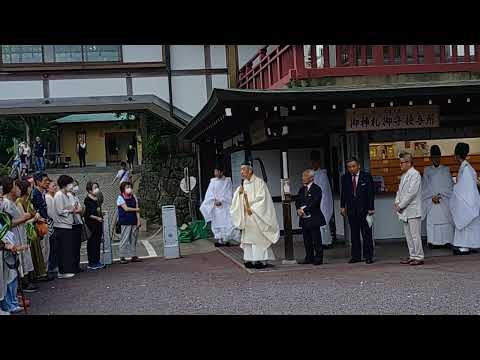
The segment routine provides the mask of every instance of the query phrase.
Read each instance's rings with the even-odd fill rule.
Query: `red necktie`
[[[354,195],[356,195],[356,187],[357,187],[356,183],[355,179],[356,181],[356,175],[352,175],[352,179],[353,191]]]

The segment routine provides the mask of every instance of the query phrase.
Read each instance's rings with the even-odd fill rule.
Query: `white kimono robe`
[[[328,245],[332,244],[332,238],[329,223],[333,214],[333,199],[332,192],[326,169],[319,169],[315,170],[314,179],[314,183],[320,187],[322,191],[321,210],[324,216],[327,224],[321,227],[322,243],[324,245]]]
[[[476,182],[477,176],[476,172],[470,164],[465,159],[461,165],[458,172],[457,181],[453,188],[453,193],[450,202],[450,209],[455,225],[454,246],[464,248],[480,248],[480,196]]]
[[[230,209],[233,195],[233,185],[230,177],[222,177],[221,179],[215,178],[211,179],[203,202],[200,207],[200,210],[206,222],[211,222],[212,227],[212,231],[216,240],[222,239],[223,241],[234,240],[238,240],[239,236],[238,231],[234,229],[230,213]],[[220,206],[215,206],[215,201],[219,201],[223,204]]]
[[[252,213],[250,217],[246,211],[246,205],[244,199],[244,194],[239,193],[240,186],[235,192],[230,212],[234,226],[241,230],[241,247],[244,252],[244,261],[259,261],[276,260],[270,245],[277,243],[279,239],[280,233],[279,226],[272,198],[265,182],[253,174],[250,180],[244,179],[244,192],[247,196]]]
[[[449,168],[445,166],[440,165],[437,167],[432,166],[425,168],[422,183],[422,217],[427,220],[427,242],[434,245],[439,245],[452,244],[453,242],[455,228],[450,210],[449,203],[453,189],[453,180]],[[440,193],[441,199],[439,204],[434,204],[431,199]]]

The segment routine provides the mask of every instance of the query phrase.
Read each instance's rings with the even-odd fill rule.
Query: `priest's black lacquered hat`
[[[441,151],[439,146],[437,145],[432,145],[430,149],[430,156],[441,156]]]
[[[247,160],[246,160],[242,162],[241,165],[242,166],[248,166],[252,167],[252,165],[251,161]]]
[[[321,159],[321,155],[319,151],[315,150],[312,150],[310,154],[310,160],[319,160]]]
[[[224,171],[224,167],[223,162],[221,159],[216,159],[214,167],[214,169],[216,169],[223,172]]]

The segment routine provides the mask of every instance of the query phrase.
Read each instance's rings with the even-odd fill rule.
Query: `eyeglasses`
[[[409,161],[400,161],[400,164],[409,163],[411,162]]]

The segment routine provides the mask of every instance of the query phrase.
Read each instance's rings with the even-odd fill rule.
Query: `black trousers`
[[[57,246],[56,235],[56,231],[54,230],[49,239],[49,249],[48,268],[48,272],[54,272],[54,270],[58,268],[58,257],[57,253],[58,251]]]
[[[87,225],[91,232],[91,236],[87,242],[87,247],[88,261],[90,265],[96,265],[100,260],[100,252],[103,230],[103,224],[96,221],[92,222],[88,222]]]
[[[315,260],[323,260],[323,255],[322,238],[321,234],[320,227],[315,227],[311,228],[302,228],[306,255],[305,260],[311,262]]]
[[[373,246],[372,229],[367,225],[366,216],[348,216],[350,226],[351,234],[351,258],[357,260],[361,260],[362,248],[360,237],[360,233],[361,231],[363,242],[363,255],[366,260],[373,258]]]
[[[82,226],[84,225],[79,224],[77,225],[73,225],[72,228],[74,245],[73,246],[73,254],[75,270],[77,272],[80,268],[80,257],[82,234]]]
[[[80,167],[86,167],[86,153],[81,151],[78,154],[80,163]]]
[[[60,274],[73,273],[76,271],[74,255],[75,241],[73,231],[72,229],[55,228],[55,238],[59,271]]]

